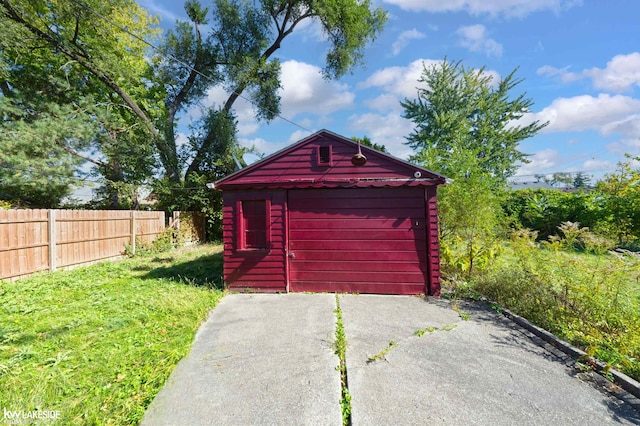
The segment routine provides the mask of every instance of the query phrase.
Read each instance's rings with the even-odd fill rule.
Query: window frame
[[[329,166],[329,167],[333,165],[332,145],[319,145],[321,146],[317,146],[317,165],[325,167]],[[328,157],[329,157],[328,161],[322,161],[321,150],[325,148],[328,149]]]
[[[244,196],[237,200],[236,205],[236,230],[236,251],[243,253],[265,253],[270,251],[271,247],[271,201],[269,197],[261,196]],[[261,248],[247,247],[246,242],[246,237],[245,218],[243,204],[246,201],[264,201],[265,209],[265,247]]]

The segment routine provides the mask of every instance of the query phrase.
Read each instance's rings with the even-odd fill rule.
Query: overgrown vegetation
[[[408,138],[408,144],[416,151],[411,160],[453,179],[439,191],[439,210],[442,269],[446,284],[454,289],[455,295],[484,296],[510,309],[635,378],[640,380],[640,255],[624,249],[637,249],[640,237],[640,173],[631,157],[619,165],[618,172],[606,176],[592,188],[587,187],[588,177],[580,176],[573,185],[581,190],[573,193],[540,189],[511,192],[507,190],[507,178],[513,175],[519,162],[527,162],[526,155],[518,150],[518,142],[533,135],[546,125],[536,122],[520,128],[517,121],[532,105],[531,100],[511,93],[520,81],[511,74],[496,83],[481,70],[472,70],[446,61],[425,69],[419,82],[427,85],[418,89],[417,99],[404,101],[405,116],[414,122],[415,130]],[[568,176],[553,176],[560,181]]]
[[[210,310],[222,296],[222,259],[220,246],[204,245],[135,258],[119,262],[107,262],[88,267],[36,276],[14,282],[0,282],[0,292],[3,302],[0,308],[0,401],[7,410],[44,410],[59,411],[61,424],[137,424],[179,360],[188,353],[196,331]]]
[[[610,243],[573,223],[566,222],[560,227],[558,235],[542,242],[536,241],[536,233],[524,230],[514,231],[510,241],[504,243],[501,255],[489,266],[470,276],[449,265],[445,265],[448,282],[460,297],[479,293],[522,316],[635,379],[640,379],[640,255],[626,250],[607,251]]]
[[[503,202],[504,213],[512,218],[514,226],[538,231],[538,239],[545,239],[555,234],[562,222],[570,221],[579,223],[601,237],[609,238],[619,246],[634,249],[640,248],[640,182],[640,171],[633,168],[633,160],[639,160],[629,157],[626,161],[619,163],[617,171],[605,176],[591,189],[566,192],[554,189],[528,189],[508,192]]]

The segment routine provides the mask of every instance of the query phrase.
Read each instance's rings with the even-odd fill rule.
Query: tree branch
[[[291,26],[285,30],[286,26],[286,22],[290,16],[291,9],[289,9],[282,23],[282,26],[278,33],[278,35],[274,41],[265,51],[261,56],[261,60],[266,60],[281,47],[281,42],[289,35],[290,35],[298,24],[305,19],[314,15],[310,11],[300,16],[299,18],[292,22]],[[230,111],[237,98],[241,95],[248,85],[248,81],[245,80],[236,86],[236,87],[227,100],[223,108],[226,111]]]
[[[75,60],[90,73],[108,87],[116,92],[120,97],[131,109],[138,118],[142,120],[145,125],[155,139],[159,138],[159,132],[155,127],[150,118],[137,104],[127,92],[115,82],[113,78],[94,66],[86,56],[77,52],[65,45],[65,43],[56,36],[48,33],[38,28],[29,22],[17,11],[12,6],[7,0],[0,0],[0,5],[4,6],[4,11],[3,15],[7,18],[22,25],[33,34],[57,49],[66,56]],[[78,46],[74,43],[73,46]]]
[[[278,35],[269,47],[261,54],[259,63],[268,60],[281,46],[282,41],[291,34],[297,25],[304,20],[315,15],[309,10],[290,23],[292,24],[287,29],[287,24],[293,13],[293,5],[290,3],[280,26],[277,21],[277,16],[281,14],[284,9],[280,9],[276,14],[272,16],[276,22],[276,26],[278,29]],[[186,175],[198,171],[204,157],[204,153],[209,150],[214,140],[212,137],[205,137],[202,144],[197,151],[192,161],[187,170]],[[249,84],[249,80],[246,79],[238,84],[230,95],[223,107],[223,111],[227,112],[231,110],[236,100],[238,99]],[[258,71],[258,67],[250,72],[250,75]]]
[[[62,142],[56,141],[55,143],[63,149],[69,153],[93,164],[99,167],[106,167],[106,164],[83,155],[76,151],[63,144]]]

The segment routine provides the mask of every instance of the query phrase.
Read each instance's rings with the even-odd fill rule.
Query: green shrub
[[[583,348],[601,360],[635,378],[640,380],[640,263],[640,255],[627,251],[605,252],[606,247],[611,245],[611,241],[600,241],[599,237],[573,223],[562,225],[562,234],[543,244],[536,242],[537,232],[521,230],[514,232],[510,242],[506,244],[504,253],[496,264],[484,273],[472,276],[468,285],[471,289],[504,306],[573,344]],[[584,251],[576,252],[576,246]]]
[[[512,220],[516,226],[538,231],[538,239],[544,239],[554,234],[563,221],[577,222],[592,229],[599,226],[602,222],[604,213],[598,204],[594,202],[594,194],[582,192],[566,192],[555,189],[537,188],[511,191],[507,193],[502,205],[505,212]]]

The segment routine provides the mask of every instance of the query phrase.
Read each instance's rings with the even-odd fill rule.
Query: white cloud
[[[417,96],[417,87],[424,87],[424,83],[418,81],[421,77],[425,68],[441,64],[442,60],[426,59],[417,59],[405,67],[399,66],[389,67],[377,71],[364,81],[358,84],[358,89],[365,89],[373,87],[382,87],[387,93],[396,95],[400,98],[411,98]],[[483,74],[491,77],[493,84],[497,84],[500,80],[500,74],[494,70],[485,70]]]
[[[312,19],[304,19],[296,26],[296,30],[301,37],[303,41],[324,42],[328,40],[327,34],[324,31],[322,25],[318,20]]]
[[[170,10],[157,4],[157,1],[149,0],[143,0],[138,2],[142,7],[148,10],[152,14],[160,16],[161,20],[171,25],[178,19],[185,20],[188,18],[183,14],[179,15],[172,10]],[[182,7],[179,11],[183,12]]]
[[[610,122],[603,126],[602,133],[606,135],[611,134],[618,134],[630,136],[640,136],[640,110],[639,113],[630,115]]]
[[[354,105],[355,95],[349,89],[347,85],[323,79],[320,68],[306,63],[291,60],[282,63],[282,73],[281,77],[282,87],[280,91],[283,116],[290,119],[301,113],[309,113],[321,115],[326,115],[339,110],[350,108]]]
[[[397,66],[385,68],[377,71],[364,81],[358,84],[358,89],[378,88],[382,88],[384,92],[376,97],[366,102],[369,107],[381,112],[388,111],[400,111],[401,109],[399,102],[405,98],[416,98],[418,86],[424,88],[425,84],[418,81],[421,77],[425,68],[440,64],[442,60],[424,59],[419,59],[412,62],[405,67]],[[497,85],[500,80],[500,74],[493,70],[485,70],[484,75],[491,77],[493,85]]]
[[[503,49],[502,45],[493,39],[489,38],[486,27],[478,24],[477,25],[465,26],[459,28],[455,33],[460,37],[459,41],[459,45],[468,49],[473,52],[480,52],[485,54],[490,57],[502,57]]]
[[[287,61],[282,64],[282,72],[281,76],[282,86],[279,92],[281,99],[281,116],[287,119],[292,120],[301,113],[315,114],[321,116],[315,121],[327,123],[329,120],[326,116],[339,110],[351,108],[354,104],[355,94],[350,91],[347,85],[323,79],[319,68],[315,66],[301,62],[293,61]],[[234,104],[234,109],[238,122],[238,134],[241,138],[255,134],[259,129],[261,123],[255,119],[256,112],[254,106],[247,100],[241,97]],[[205,99],[197,106],[192,107],[186,115],[191,123],[203,116],[203,108],[222,105],[228,99],[228,94],[222,87],[218,86],[209,90]],[[301,126],[309,128],[313,124],[306,119],[299,122]]]
[[[373,74],[363,82],[359,84],[359,88],[381,87],[387,92],[399,96],[400,98],[411,97],[415,97],[417,93],[418,82],[423,72],[424,68],[441,63],[441,60],[423,59],[419,59],[414,61],[405,67],[396,66],[382,69]]]
[[[612,153],[622,156],[627,153],[635,156],[640,154],[640,138],[636,137],[637,138],[630,138],[622,139],[618,141],[611,143],[607,145],[607,150]]]
[[[269,142],[264,139],[260,138],[255,138],[251,139],[247,138],[239,138],[238,142],[241,146],[249,148],[253,147],[256,148],[259,153],[267,155],[271,154],[280,150],[290,144],[286,142]]]
[[[517,171],[516,176],[530,176],[535,174],[542,173],[546,170],[556,167],[559,163],[561,159],[558,151],[551,149],[545,149],[540,151],[539,151],[528,157],[530,162],[526,164],[522,164]]]
[[[247,136],[256,132],[259,128],[259,124],[255,118],[255,110],[252,104],[243,98],[238,98],[234,104],[234,109],[238,122],[238,136]],[[193,123],[202,117],[205,110],[210,107],[223,105],[226,101],[229,95],[224,88],[217,86],[208,90],[206,98],[200,102],[200,104],[194,106],[187,111],[185,115],[189,123]]]
[[[593,158],[585,161],[581,166],[579,171],[596,171],[611,170],[616,166],[610,161],[604,160],[600,160]]]
[[[384,3],[396,5],[405,10],[433,12],[456,12],[463,11],[473,15],[487,14],[493,16],[503,15],[507,17],[523,17],[531,13],[548,10],[557,14],[574,6],[582,4],[582,0],[449,0],[445,1],[441,0],[383,0]]]
[[[308,131],[302,130],[295,130],[290,136],[286,144],[288,145],[291,144],[298,142],[303,139],[311,135],[313,133]]]
[[[521,123],[531,122],[532,120],[549,121],[549,125],[541,131],[546,133],[559,132],[582,131],[592,130],[604,135],[609,135],[615,133],[628,137],[637,137],[640,130],[640,100],[620,95],[601,94],[596,97],[585,95],[568,98],[559,98],[554,100],[552,104],[537,113],[529,114],[522,118]]]
[[[358,85],[359,89],[377,88],[380,93],[375,97],[364,102],[370,109],[378,112],[381,114],[372,113],[349,116],[349,128],[360,133],[367,135],[376,143],[384,144],[393,155],[402,158],[407,158],[413,151],[404,144],[405,138],[413,129],[413,123],[409,120],[402,118],[403,109],[399,102],[405,98],[415,98],[417,94],[417,86],[424,87],[424,83],[418,81],[422,75],[424,68],[440,64],[442,60],[419,59],[404,67],[398,66],[381,69],[375,72],[363,82]],[[499,82],[500,76],[496,71],[490,70],[484,73]]]
[[[598,89],[616,92],[622,92],[630,90],[635,86],[640,86],[640,53],[636,52],[626,55],[617,55],[610,60],[605,68],[601,68],[595,67],[577,72],[573,72],[569,71],[569,67],[558,68],[548,65],[539,67],[536,74],[551,77],[559,77],[563,83],[567,83],[586,78],[590,78],[595,88]]]
[[[425,39],[426,35],[414,28],[410,30],[402,32],[395,41],[392,46],[393,50],[393,56],[398,55],[408,44],[412,40]]]
[[[549,65],[545,65],[537,69],[537,74],[542,76],[553,77],[559,77],[563,83],[567,83],[575,81],[584,77],[580,74],[569,71],[569,67],[565,67],[560,69]]]
[[[403,118],[398,114],[392,113],[385,115],[368,113],[366,114],[349,116],[348,125],[350,129],[363,136],[368,136],[374,143],[383,144],[392,155],[405,159],[414,152],[408,146],[404,145],[405,137],[411,133],[414,127],[412,122]]]
[[[584,75],[591,78],[596,88],[618,92],[626,91],[630,89],[634,86],[640,86],[640,53],[636,52],[626,55],[617,55],[608,62],[606,68],[602,69],[596,67],[583,71]]]
[[[366,106],[373,110],[380,112],[388,112],[393,111],[398,112],[402,111],[402,107],[400,103],[399,97],[396,95],[385,93],[387,94],[382,94],[372,99],[368,100],[364,102]]]
[[[176,145],[178,149],[179,149],[183,148],[188,141],[188,137],[185,133],[179,132],[176,135]]]
[[[515,182],[532,182],[534,175],[544,175],[550,179],[553,173],[560,171],[567,172],[595,172],[614,169],[614,165],[611,161],[592,158],[584,160],[579,160],[579,164],[575,161],[570,162],[577,165],[570,167],[563,167],[567,159],[563,157],[557,150],[551,149],[545,149],[535,153],[529,157],[531,162],[527,164],[521,164],[514,178]]]

